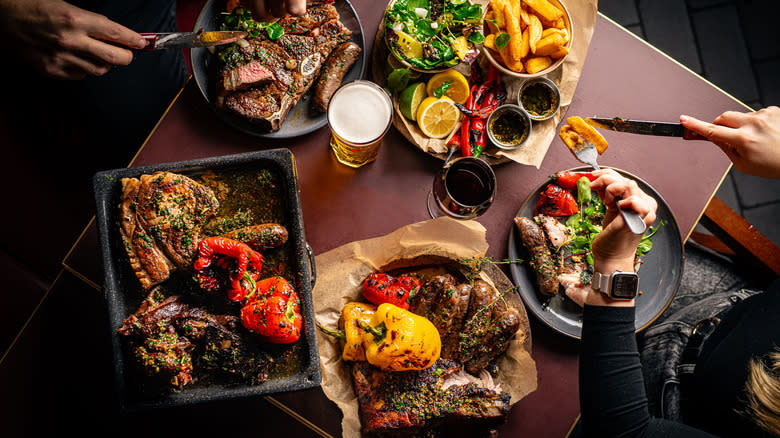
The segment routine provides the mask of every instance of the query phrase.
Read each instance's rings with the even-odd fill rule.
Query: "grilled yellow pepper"
[[[323,333],[339,339],[343,342],[343,346],[342,359],[346,361],[366,361],[365,350],[363,344],[363,337],[364,331],[359,324],[369,324],[376,310],[376,306],[372,304],[357,302],[350,302],[342,308],[342,313],[339,323],[340,330],[334,330],[326,328],[318,324],[318,326]]]
[[[388,303],[384,303],[379,306],[369,323],[358,322],[359,326],[364,330],[363,337],[363,345],[365,349],[366,360],[373,365],[388,371],[422,370],[429,367],[439,359],[441,350],[441,341],[438,331],[434,325],[427,319]]]
[[[344,348],[342,355],[343,360],[348,361],[366,361],[366,356],[363,341],[364,330],[360,327],[359,323],[369,324],[376,310],[376,306],[371,304],[356,302],[351,302],[346,305],[342,311],[341,321],[345,335]]]

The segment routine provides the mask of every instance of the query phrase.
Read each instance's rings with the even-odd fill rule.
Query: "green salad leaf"
[[[434,90],[433,89],[433,94],[436,98],[440,98],[445,95],[447,90],[449,89],[451,85],[451,81],[445,81],[441,84],[442,85]]]
[[[510,40],[510,35],[507,33],[502,32],[496,37],[495,42],[496,46],[499,50],[503,50],[508,44]]]

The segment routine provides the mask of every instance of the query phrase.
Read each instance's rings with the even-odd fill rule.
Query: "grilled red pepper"
[[[541,214],[552,216],[569,216],[579,211],[577,203],[572,194],[567,190],[555,184],[549,184],[541,195],[539,201],[536,206],[534,212],[535,216]]]
[[[200,272],[211,266],[213,262],[223,268],[229,266],[229,261],[224,259],[225,257],[235,259],[236,263],[235,271],[230,274],[231,288],[227,293],[229,299],[235,301],[241,301],[249,294],[254,292],[255,281],[262,270],[262,255],[241,242],[223,237],[209,237],[200,241],[198,257],[193,266],[195,270]]]
[[[284,344],[296,342],[300,337],[302,329],[302,320],[299,300],[295,299],[286,300],[279,296],[273,296],[265,300],[250,300],[241,310],[242,325],[249,330],[257,335],[263,340],[271,343]]]
[[[557,185],[567,190],[577,190],[577,181],[583,177],[587,177],[590,181],[594,181],[597,177],[591,172],[582,172],[562,171],[557,173],[550,176],[550,178],[554,180]]]
[[[383,273],[371,273],[363,283],[362,294],[369,302],[378,305],[385,303],[389,303],[407,310],[409,309],[409,298],[414,295],[420,290],[421,284],[420,280],[416,277],[406,276],[393,277]]]

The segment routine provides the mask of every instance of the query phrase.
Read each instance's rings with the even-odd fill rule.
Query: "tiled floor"
[[[775,19],[780,11],[780,4],[774,0],[600,0],[599,11],[675,59],[754,110],[771,105],[780,106],[780,36]],[[775,243],[780,245],[780,181],[750,176],[733,169],[723,183],[717,195]]]

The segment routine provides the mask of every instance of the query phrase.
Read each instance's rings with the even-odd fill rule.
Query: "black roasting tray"
[[[274,149],[226,156],[111,170],[97,173],[92,179],[97,209],[97,222],[104,269],[104,289],[109,315],[115,376],[121,412],[130,412],[165,407],[181,406],[237,398],[300,390],[320,386],[321,374],[314,326],[312,288],[316,277],[312,251],[306,241],[294,157],[289,149]],[[274,250],[285,251],[288,272],[294,277],[293,285],[300,296],[304,322],[304,332],[295,351],[297,368],[283,377],[272,377],[265,382],[254,385],[230,382],[196,381],[180,390],[152,391],[138,390],[145,385],[145,377],[137,371],[123,336],[117,333],[125,318],[134,312],[147,295],[130,269],[127,257],[121,245],[117,217],[121,194],[121,179],[162,171],[170,171],[189,176],[197,176],[209,171],[219,174],[256,170],[267,169],[275,174],[281,186],[276,188],[282,199],[283,218],[280,222],[289,230],[289,240],[284,246]]]

